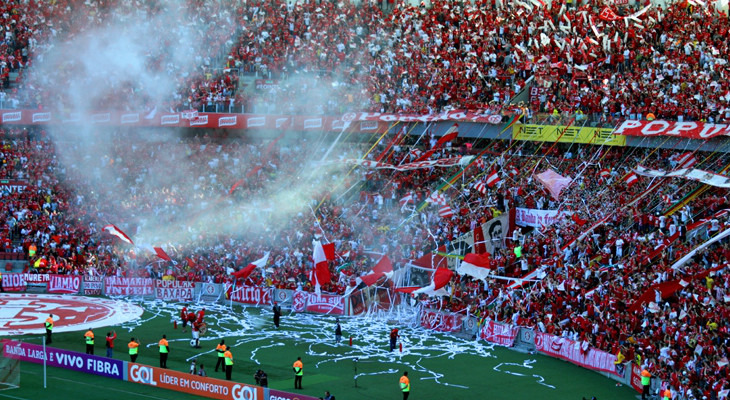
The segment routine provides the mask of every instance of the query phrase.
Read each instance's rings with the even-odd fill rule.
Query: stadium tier
[[[671,388],[683,399],[728,397],[728,267],[730,257],[728,216],[730,91],[727,10],[696,0],[667,5],[574,5],[536,0],[511,4],[435,2],[427,7],[366,3],[189,2],[182,4],[116,2],[10,2],[2,6],[2,75],[0,140],[0,257],[7,263],[3,289],[22,292],[28,282],[12,276],[71,275],[223,284],[231,294],[239,287],[257,287],[310,295],[321,291],[342,300],[350,314],[364,313],[362,292],[380,290],[454,324],[474,319],[481,339],[497,341],[496,323],[514,345],[517,328],[574,344],[582,356],[596,350],[610,358],[611,374],[624,376],[646,368],[656,377],[655,388]],[[141,20],[139,31],[129,29],[129,20]]]

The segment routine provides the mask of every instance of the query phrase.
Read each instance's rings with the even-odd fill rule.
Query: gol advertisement
[[[204,397],[225,400],[265,400],[263,388],[246,384],[194,375],[186,373],[134,363],[128,363],[128,381],[191,394]]]

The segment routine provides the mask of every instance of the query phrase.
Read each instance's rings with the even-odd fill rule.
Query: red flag
[[[237,271],[232,274],[235,278],[236,280],[241,279],[245,280],[253,271],[256,267],[257,266],[252,263],[238,271]]]
[[[454,272],[447,268],[438,268],[434,274],[433,281],[434,286],[435,290],[441,289],[446,286],[453,276]]]
[[[374,273],[370,273],[372,274],[365,275],[361,277],[360,278],[363,284],[364,284],[369,287],[376,283],[383,275],[384,274]]]
[[[327,260],[335,260],[335,244],[333,243],[328,243],[323,245],[322,244],[323,251],[324,249],[325,256]]]
[[[245,179],[240,179],[234,183],[230,189],[228,194],[231,195],[235,190],[238,187],[245,182]]]
[[[420,157],[413,162],[415,162],[427,159],[437,150],[444,144],[453,140],[458,137],[458,122],[453,125],[447,130],[443,136],[439,139],[434,147],[426,152]]]
[[[373,268],[372,273],[382,274],[380,275],[389,273],[393,271],[393,268],[392,263],[388,256],[386,255],[387,256],[383,256]]]
[[[577,212],[572,214],[571,218],[574,222],[580,226],[586,225],[585,224],[589,221],[585,219],[581,219]]]
[[[103,230],[107,231],[110,234],[117,237],[123,241],[131,245],[134,245],[133,241],[122,231],[114,225],[110,225],[103,226]]]
[[[264,256],[258,260],[254,261],[242,269],[238,271],[231,274],[236,277],[236,279],[245,279],[257,268],[262,268],[266,265],[270,253],[266,252]]]
[[[466,274],[475,277],[475,278],[484,280],[490,274],[492,262],[489,253],[477,254],[471,253],[467,253],[458,268],[458,274]]]
[[[622,19],[622,17],[621,17],[614,12],[609,6],[605,6],[602,10],[599,15],[599,19],[606,21],[616,21]]]
[[[161,247],[153,247],[154,250],[157,256],[162,259],[166,261],[172,261],[172,260]]]

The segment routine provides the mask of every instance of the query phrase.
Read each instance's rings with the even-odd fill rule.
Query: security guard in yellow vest
[[[215,350],[216,350],[218,358],[215,368],[215,373],[216,371],[217,373],[220,366],[221,370],[225,371],[225,366],[224,362],[226,349],[225,341],[221,340],[219,344],[217,345]]]
[[[232,353],[230,351],[230,346],[226,346],[226,350],[224,354],[225,362],[226,380],[231,380],[233,361]]]
[[[161,340],[160,340],[158,344],[159,348],[160,360],[160,368],[167,368],[166,362],[167,362],[168,355],[169,351],[169,344],[166,338],[166,335],[163,335]]]
[[[51,344],[52,342],[52,332],[54,324],[53,318],[52,314],[49,314],[49,317],[45,320],[46,338],[46,344]]]
[[[408,372],[404,371],[403,375],[400,379],[399,384],[400,382],[400,387],[403,394],[403,400],[407,400],[409,396],[410,390],[410,382],[408,376]]]
[[[134,339],[136,338],[131,338],[129,343],[128,344],[129,353],[131,362],[135,363],[138,355],[138,353],[139,343]]]
[[[301,357],[297,357],[297,361],[295,361],[293,365],[293,369],[295,373],[295,389],[302,389],[303,366],[303,364],[301,360]]]
[[[94,355],[94,334],[91,328],[89,328],[87,332],[84,335],[84,337],[86,345],[86,354]]]

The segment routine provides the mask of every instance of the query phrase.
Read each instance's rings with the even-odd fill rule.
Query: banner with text
[[[421,313],[420,318],[420,323],[423,328],[441,332],[456,332],[461,330],[463,316],[458,314],[446,313],[435,310],[424,309]]]
[[[503,116],[497,113],[491,114],[479,113],[463,110],[454,110],[433,114],[395,114],[352,112],[340,116],[239,114],[207,113],[200,112],[192,118],[185,113],[150,113],[110,111],[84,114],[80,113],[58,113],[39,110],[25,109],[27,110],[0,110],[0,125],[61,125],[72,126],[79,125],[147,127],[193,128],[260,129],[288,129],[298,131],[340,131],[346,128],[358,132],[370,132],[388,128],[390,124],[396,122],[409,123],[423,123],[445,121],[482,123],[496,125],[503,123]]]
[[[607,128],[591,128],[576,126],[528,125],[517,124],[513,128],[512,132],[514,140],[574,143],[614,146],[626,146],[626,136],[615,134],[613,129]]]
[[[104,279],[105,295],[129,296],[132,295],[154,295],[154,280],[150,278],[136,278],[114,277],[108,277]]]
[[[340,315],[345,315],[345,302],[343,296],[335,295],[323,294],[319,296],[315,293],[296,291],[292,297],[292,310],[296,312],[300,312],[304,311],[318,313]]]
[[[656,120],[652,121],[626,120],[619,127],[615,129],[614,133],[618,135],[641,136],[669,136],[698,139],[706,139],[719,136],[730,136],[730,124],[717,124],[701,122],[684,122]]]
[[[562,359],[585,368],[617,375],[614,363],[616,359],[616,355],[592,348],[583,349],[580,342],[575,341],[542,332],[535,332],[535,342],[536,350],[550,356]]]
[[[547,227],[559,221],[565,213],[557,210],[545,210],[522,208],[516,208],[516,217],[515,222],[518,226],[538,228]]]
[[[101,295],[103,288],[103,277],[98,275],[94,276],[90,276],[86,275],[88,276],[84,276],[83,283],[83,295]]]
[[[193,301],[193,291],[195,287],[195,282],[191,281],[161,280],[155,280],[155,298],[164,300]]]
[[[27,286],[26,275],[28,274],[18,273],[6,273],[2,275],[2,286],[5,291],[12,292],[18,292],[25,291]]]
[[[0,179],[0,193],[4,192],[13,193],[18,193],[24,191],[28,185],[27,181],[23,180],[14,180]]]
[[[278,390],[272,389],[268,389],[269,396],[266,400],[317,400],[321,398],[299,394],[289,393]]]
[[[50,280],[48,283],[47,290],[48,293],[57,294],[78,294],[81,287],[82,277],[79,275],[51,275]]]
[[[207,377],[203,377],[191,374],[134,363],[127,363],[128,370],[127,375],[128,381],[208,398],[224,400],[264,400],[264,391],[262,387]]]
[[[245,304],[260,305],[272,305],[272,289],[267,287],[249,286],[245,286],[236,287],[236,288],[232,290],[230,297],[232,301]]]
[[[39,364],[43,363],[44,355],[48,366],[56,367],[123,380],[126,371],[124,361],[111,359],[99,356],[90,355],[51,347],[46,347],[47,353],[46,357],[42,345],[3,339],[3,356],[6,357]]]
[[[495,344],[503,346],[512,347],[519,332],[519,327],[490,320],[489,321],[485,321],[480,330],[479,336],[482,339]]]

